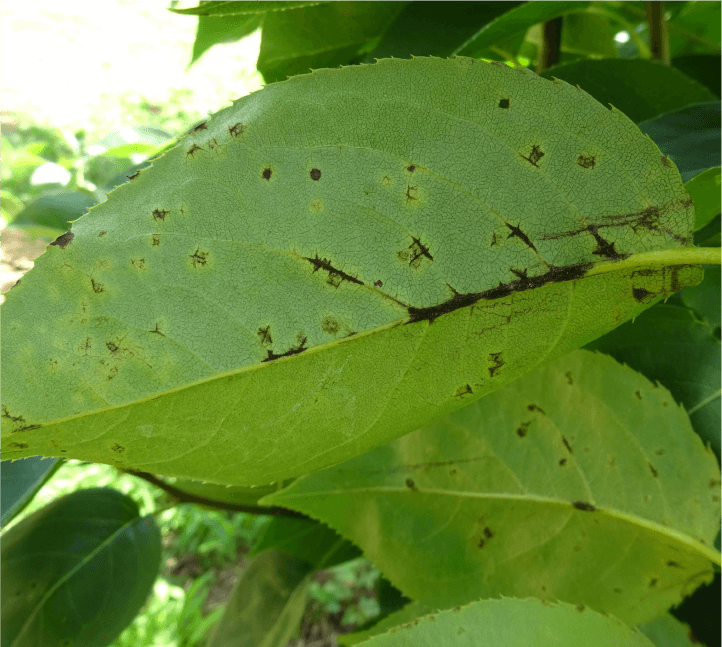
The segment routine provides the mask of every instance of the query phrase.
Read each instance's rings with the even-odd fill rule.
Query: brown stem
[[[544,23],[542,33],[542,43],[537,58],[536,72],[538,73],[558,62],[561,42],[562,22],[562,16]]]
[[[252,514],[275,516],[282,516],[300,518],[308,518],[305,514],[275,506],[259,506],[255,505],[226,502],[182,491],[167,483],[152,474],[138,471],[127,470],[127,473],[139,477],[160,488],[182,503],[188,502],[230,511]]]
[[[663,0],[646,0],[645,7],[649,30],[650,49],[653,57],[660,60],[666,65],[671,65],[667,24],[665,18],[665,10]]]

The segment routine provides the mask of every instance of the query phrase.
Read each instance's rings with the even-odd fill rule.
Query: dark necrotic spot
[[[406,486],[410,489],[414,491],[418,490],[417,489],[415,483],[412,478],[407,478],[405,482]]]
[[[485,527],[483,531],[484,534],[487,539],[489,539],[493,537],[494,535],[492,531],[489,527]]]
[[[312,180],[317,181],[319,180],[321,176],[321,172],[319,169],[315,168],[310,171],[310,176]]]
[[[102,284],[97,282],[93,279],[91,277],[91,281],[92,287],[95,293],[101,293],[105,290]]]
[[[505,98],[500,100],[499,104],[499,108],[506,109],[508,109],[510,105],[510,100],[507,98]]]
[[[101,237],[107,234],[107,231],[103,230],[99,232],[98,236]]]
[[[563,458],[558,461],[559,466],[563,466],[566,465],[567,461],[567,459],[565,458]]]
[[[591,169],[595,167],[595,156],[579,155],[577,159],[577,164],[581,167],[587,169]]]
[[[383,287],[383,283],[381,280],[377,280],[374,282],[374,286],[377,287]]]
[[[649,467],[652,474],[654,478],[658,477],[658,472],[651,463],[648,463]]]
[[[639,302],[642,302],[650,296],[654,296],[653,293],[643,288],[633,288],[632,293],[635,300]]]
[[[415,170],[415,165],[411,165],[407,167],[407,171],[411,173],[413,173]]]
[[[230,136],[234,137],[234,138],[243,133],[244,127],[242,123],[236,123],[235,125],[228,128]]]
[[[74,233],[68,231],[54,240],[50,245],[61,247],[59,248],[64,249],[72,241],[74,237]]]
[[[585,502],[579,501],[575,501],[577,502],[572,502],[572,506],[578,510],[587,511],[594,511],[597,509],[592,504]]]
[[[522,438],[526,436],[528,432],[528,428],[530,424],[530,422],[526,422],[521,424],[519,428],[517,428],[516,432],[519,437]]]
[[[265,168],[262,173],[262,175],[263,179],[268,180],[266,181],[270,180],[272,174],[272,170],[269,168]]]

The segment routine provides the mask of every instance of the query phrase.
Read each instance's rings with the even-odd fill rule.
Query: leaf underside
[[[695,212],[673,163],[620,112],[602,106],[584,92],[561,81],[547,81],[526,70],[460,58],[383,59],[376,64],[321,70],[268,86],[222,110],[81,219],[36,261],[35,266],[7,296],[2,321],[4,457],[63,456],[227,484],[262,484],[323,468],[401,435],[513,381],[533,367],[591,341],[675,291],[702,280],[700,267],[672,266],[585,276],[591,268],[642,252],[690,245]]]

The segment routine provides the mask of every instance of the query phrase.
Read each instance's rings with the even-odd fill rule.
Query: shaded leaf
[[[291,638],[298,633],[298,628],[305,606],[308,585],[312,571],[310,563],[284,551],[268,550],[258,555],[244,570],[231,595],[219,624],[210,641],[209,647],[284,647]]]
[[[721,201],[720,194],[721,182],[720,167],[716,167],[707,170],[694,177],[685,184],[685,188],[694,202],[695,206],[695,231],[698,231],[708,224],[716,216],[720,214],[721,208]]]
[[[518,32],[525,31],[533,25],[547,21],[560,16],[582,10],[589,6],[589,1],[562,1],[526,2],[519,6],[515,6],[482,28],[456,51],[459,55],[474,57],[481,56],[485,48],[507,39]]]
[[[673,66],[681,71],[687,76],[695,80],[705,86],[719,98],[721,95],[721,84],[722,68],[720,56],[715,54],[691,54],[673,58],[671,62]]]
[[[563,23],[560,48],[561,52],[595,58],[617,58],[617,50],[614,39],[615,30],[607,17],[591,13],[582,12],[564,16]]]
[[[721,322],[720,294],[722,291],[722,283],[720,273],[720,266],[711,266],[705,270],[705,276],[702,282],[682,294],[682,299],[685,304],[696,312],[714,329],[720,326]]]
[[[411,598],[432,606],[446,607],[482,597],[529,596],[586,605],[634,624],[651,620],[713,577],[712,561],[719,564],[719,554],[711,548],[720,524],[719,468],[714,457],[694,433],[683,409],[677,406],[668,391],[605,355],[577,351],[436,423],[333,468],[302,477],[286,489],[261,501],[291,508],[320,519],[360,546],[391,582]]]
[[[60,461],[56,459],[43,459],[36,457],[32,457],[15,461],[3,461],[0,468],[1,485],[0,489],[1,501],[1,522],[3,526],[8,522],[23,508],[28,504]]]
[[[332,67],[357,62],[356,58],[369,51],[397,14],[405,6],[406,2],[350,2],[338,1],[286,11],[270,13],[265,16],[257,67],[267,83],[280,81],[292,76],[306,73],[312,68]]]
[[[82,645],[86,647],[103,647],[111,643],[132,620],[146,600],[158,573],[161,549],[159,532],[152,516],[140,517],[135,501],[115,490],[102,488],[93,488],[74,492],[53,502],[18,523],[3,535],[1,572],[2,592],[3,645],[13,646],[28,645],[54,647],[61,645]]]
[[[349,541],[343,539],[333,530],[324,524],[310,519],[300,519],[285,517],[274,517],[268,524],[264,533],[252,550],[250,555],[256,555],[271,548],[283,550],[303,559],[318,568],[327,568],[361,556],[361,551]]]
[[[543,71],[540,76],[547,79],[558,78],[574,85],[578,85],[604,105],[611,104],[636,122],[698,102],[712,101],[716,98],[711,91],[672,67],[650,61],[638,59],[615,59],[587,60],[558,65]]]
[[[687,182],[707,169],[720,166],[721,157],[720,152],[720,101],[692,105],[637,124],[642,132],[648,134],[658,147],[676,163],[683,180]]]
[[[699,644],[690,627],[676,618],[671,613],[667,613],[641,626],[638,629],[653,643],[655,647],[692,647]]]
[[[417,58],[317,72],[257,91],[221,112],[77,222],[39,258],[2,306],[4,456],[61,455],[164,475],[238,485],[269,484],[339,462],[427,423],[507,384],[536,366],[584,345],[703,276],[689,243],[695,215],[676,168],[625,116],[561,81],[549,82],[526,70],[466,59]]]
[[[436,56],[447,57],[457,53],[463,45],[480,31],[488,27],[493,21],[512,9],[526,3],[513,1],[497,2],[454,2],[429,0],[429,1],[407,3],[385,32],[375,49],[366,56],[365,63],[373,63],[375,59],[392,57],[399,58],[409,58],[413,56]]]

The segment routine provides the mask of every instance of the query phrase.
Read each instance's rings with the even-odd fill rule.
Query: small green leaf
[[[530,596],[590,606],[634,624],[651,620],[714,576],[711,560],[719,564],[719,555],[712,547],[720,523],[720,471],[715,458],[695,434],[683,409],[675,403],[668,391],[607,356],[580,350],[429,426],[333,468],[301,477],[286,489],[266,497],[261,503],[285,506],[321,520],[361,547],[392,583],[410,598],[441,608],[483,597]]]
[[[145,602],[158,573],[161,549],[159,531],[152,517],[140,517],[137,506],[132,499],[113,489],[95,488],[77,491],[57,500],[19,522],[3,535],[1,572],[2,592],[3,645],[18,647],[25,645],[56,647],[60,645],[82,645],[86,647],[104,647],[113,641],[131,621]]]

